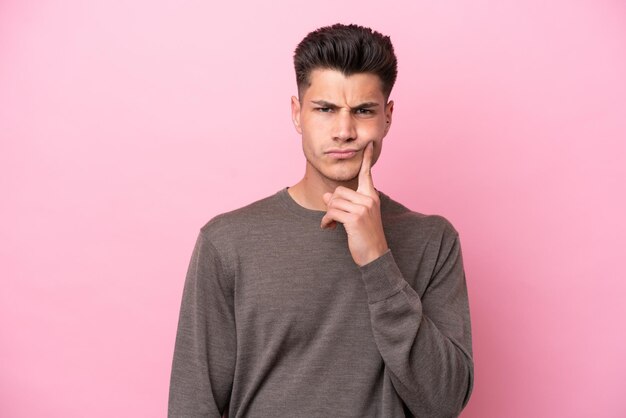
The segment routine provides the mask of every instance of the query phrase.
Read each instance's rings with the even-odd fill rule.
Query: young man
[[[393,102],[388,100],[397,74],[397,64],[390,38],[358,25],[336,25],[311,32],[297,47],[294,57],[299,95],[291,100],[294,127],[301,134],[306,163],[304,178],[295,185],[237,210],[217,216],[201,227],[188,270],[184,288],[170,382],[169,413],[171,417],[219,417],[225,412],[231,417],[454,417],[466,406],[473,388],[473,366],[468,298],[458,233],[444,217],[414,213],[375,188],[370,167],[376,162],[392,120]]]

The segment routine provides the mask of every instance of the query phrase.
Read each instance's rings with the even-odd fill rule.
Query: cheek
[[[310,118],[305,121],[301,124],[302,134],[303,141],[305,138],[307,143],[314,143],[319,142],[328,135],[328,129],[325,123],[322,123],[322,121],[316,121],[315,118]]]
[[[319,147],[311,136],[312,136],[310,132],[306,132],[302,134],[302,147],[306,155],[310,157],[314,157],[315,155],[319,153],[318,150]]]
[[[385,126],[378,123],[365,125],[358,130],[359,137],[367,141],[375,140],[377,144],[385,135]]]

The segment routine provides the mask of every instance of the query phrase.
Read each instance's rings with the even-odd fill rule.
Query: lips
[[[338,149],[334,149],[332,150],[326,151],[326,156],[327,154],[330,158],[341,159],[346,159],[354,157],[357,154],[358,150],[350,149],[342,150]]]

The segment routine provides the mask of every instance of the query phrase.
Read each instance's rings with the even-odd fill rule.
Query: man
[[[473,388],[473,366],[468,298],[458,233],[444,217],[414,213],[375,188],[371,173],[392,120],[393,101],[388,101],[397,73],[397,62],[389,37],[360,26],[338,24],[309,33],[297,47],[294,58],[299,94],[291,100],[293,123],[301,135],[306,164],[304,177],[296,184],[242,208],[215,217],[200,229],[185,281],[170,383],[169,417],[218,417],[225,413],[232,417],[454,417],[466,406]]]

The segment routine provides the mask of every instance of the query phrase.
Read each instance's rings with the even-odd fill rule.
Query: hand
[[[324,193],[323,199],[328,209],[321,222],[321,228],[334,228],[339,221],[343,224],[348,236],[348,244],[350,252],[356,264],[362,266],[376,259],[386,252],[388,248],[382,225],[379,196],[374,187],[371,174],[371,167],[373,156],[373,141],[364,148],[363,159],[358,179],[358,186],[356,191],[342,186],[337,187],[333,193]]]

